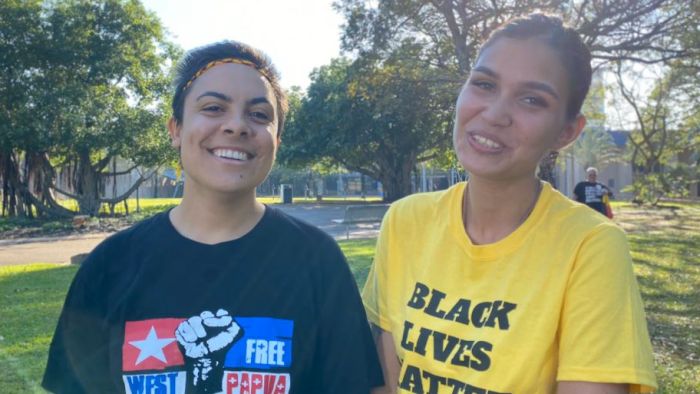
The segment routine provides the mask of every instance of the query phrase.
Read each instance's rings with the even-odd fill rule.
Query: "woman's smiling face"
[[[573,120],[567,119],[566,112],[567,99],[569,94],[568,75],[556,53],[545,44],[534,39],[521,40],[500,38],[482,52],[457,100],[453,143],[460,163],[473,176],[479,176],[497,180],[510,180],[533,175],[540,160],[547,151],[565,146],[576,138],[585,121],[580,116]]]
[[[269,82],[255,69],[245,65],[228,63],[215,66],[197,78],[190,87],[184,102],[183,119],[180,125],[171,119],[169,126],[173,146],[179,148],[183,168],[187,175],[187,181],[200,190],[225,193],[251,193],[268,175],[274,161],[279,140],[277,136],[278,115],[276,111],[276,100]]]

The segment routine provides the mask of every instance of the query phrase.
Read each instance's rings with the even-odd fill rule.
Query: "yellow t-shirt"
[[[573,202],[546,184],[529,218],[509,236],[493,244],[474,246],[462,227],[461,202],[466,183],[461,183],[445,191],[410,196],[393,204],[383,222],[373,266],[362,294],[369,319],[384,330],[391,332],[402,365],[399,380],[401,393],[553,393],[556,389],[556,381],[581,381],[631,384],[630,392],[650,392],[656,385],[653,369],[652,352],[642,304],[625,235],[614,223],[583,205]]]

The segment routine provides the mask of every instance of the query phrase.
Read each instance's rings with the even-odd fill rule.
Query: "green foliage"
[[[590,90],[582,109],[582,113],[586,116],[586,127],[581,135],[572,145],[565,149],[565,152],[573,154],[579,164],[585,169],[591,166],[598,167],[604,167],[609,164],[622,161],[624,157],[623,151],[616,146],[612,137],[606,129],[605,98],[606,87],[602,82],[602,78],[597,73],[594,77]]]
[[[56,171],[64,170],[84,213],[95,214],[106,167],[114,157],[120,157],[135,165],[155,166],[172,161],[176,154],[169,146],[165,126],[169,85],[168,68],[180,51],[166,39],[159,20],[137,0],[113,0],[85,1],[73,0],[60,2],[20,1],[3,2],[0,8],[0,18],[3,22],[0,52],[13,54],[0,57],[0,71],[9,71],[0,87],[0,96],[12,98],[0,101],[0,133],[6,157],[15,163],[13,168],[0,166],[0,176],[6,180],[17,178],[15,189],[25,188],[36,194],[44,210],[57,207],[48,190],[55,186]],[[18,169],[22,165],[27,165],[30,173],[39,174],[35,185],[30,185],[28,174],[21,180]],[[19,193],[18,198],[26,200],[26,194]]]
[[[653,89],[645,95],[634,89],[622,76],[624,65],[618,63],[617,76],[622,96],[635,113],[635,124],[629,139],[630,148],[629,158],[635,169],[635,182],[627,190],[633,192],[636,200],[646,203],[656,204],[661,197],[685,197],[693,183],[698,181],[700,158],[697,149],[700,145],[700,128],[697,122],[700,114],[700,104],[696,79],[689,76],[687,68],[679,68],[677,64],[662,70],[662,75],[653,80]]]
[[[592,52],[594,67],[621,60],[645,65],[679,63],[697,88],[697,76],[700,72],[700,26],[697,22],[700,11],[696,0],[624,0],[614,1],[482,0],[465,2],[455,1],[428,1],[412,0],[390,1],[335,0],[335,8],[345,16],[342,48],[350,54],[381,59],[390,59],[408,45],[414,48],[414,58],[442,70],[447,75],[455,75],[464,80],[476,60],[480,46],[494,30],[510,19],[535,12],[549,13],[561,16],[566,23],[576,29]],[[604,141],[590,133],[587,140],[574,149],[574,154],[598,165],[620,156],[610,149],[604,149]],[[604,128],[605,119],[600,109],[589,106],[583,112],[599,127]],[[550,177],[554,160],[542,160],[539,175]],[[594,84],[590,95],[595,98],[597,88]],[[698,111],[697,101],[690,101]],[[451,91],[448,97],[455,97]]]
[[[54,221],[50,221],[46,222],[41,225],[42,230],[46,232],[51,232],[71,229],[72,228],[71,223],[64,221],[56,220]]]
[[[308,91],[292,114],[279,159],[285,165],[301,167],[320,162],[329,163],[362,173],[382,182],[387,200],[393,200],[410,193],[410,172],[418,162],[432,158],[449,149],[453,95],[457,84],[444,85],[444,74],[415,60],[416,49],[406,45],[396,56],[381,62],[371,58],[359,58],[352,62],[341,57],[314,71]],[[444,94],[449,85],[450,95]]]
[[[42,35],[40,19],[41,11],[41,1],[37,0],[32,1],[8,0],[0,3],[0,150],[6,151],[15,146],[13,141],[29,139],[34,140],[33,136],[27,134],[26,129],[32,126],[36,117],[32,110],[25,105],[27,92],[32,90],[31,80],[34,74],[27,71],[40,62],[38,47]]]
[[[599,167],[603,167],[608,164],[621,161],[624,156],[622,151],[616,147],[613,139],[609,133],[602,128],[594,127],[590,127],[585,129],[583,133],[569,149],[571,150],[578,161],[584,169],[592,166]]]
[[[635,202],[642,204],[657,205],[662,198],[686,198],[689,194],[689,188],[693,181],[697,182],[699,175],[697,172],[697,166],[693,167],[679,163],[672,164],[667,165],[664,172],[653,172],[646,174],[637,174],[633,183],[622,190],[624,192],[629,192],[633,193]]]
[[[596,58],[606,60],[622,58],[650,63],[691,55],[698,36],[691,40],[689,31],[697,31],[697,2],[693,0],[620,0],[612,2],[528,0],[479,0],[470,2],[405,0],[393,1],[336,0],[335,7],[345,18],[342,46],[345,51],[387,58],[406,42],[419,46],[421,55],[430,59],[432,63],[448,70],[458,70],[463,75],[469,72],[480,45],[493,30],[514,17],[539,12],[561,15],[564,20],[578,30]]]

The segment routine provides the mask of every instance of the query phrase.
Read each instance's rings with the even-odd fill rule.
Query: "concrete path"
[[[65,263],[70,262],[72,256],[90,252],[92,249],[111,233],[93,233],[58,237],[22,238],[7,240],[0,240],[0,266],[7,265],[18,265],[38,262],[47,263]]]
[[[81,254],[88,253],[111,233],[95,233],[91,234],[75,235],[58,237],[24,238],[5,240],[0,240],[0,266],[25,264],[38,262],[57,263],[70,263],[71,257]],[[334,223],[332,219],[342,219],[346,205],[321,205],[299,204],[296,205],[275,205],[275,208],[280,209],[289,214],[317,226],[338,240],[344,240],[346,236],[346,226]],[[378,236],[379,224],[364,224],[350,227],[350,239],[371,238]]]

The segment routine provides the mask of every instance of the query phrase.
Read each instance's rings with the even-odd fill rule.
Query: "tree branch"
[[[138,167],[138,165],[133,165],[132,167],[126,170],[122,171],[112,172],[104,173],[100,173],[101,176],[114,176],[125,175],[131,173],[134,169]]]
[[[48,186],[57,192],[66,196],[74,199],[79,200],[80,198],[79,196],[66,191],[62,189],[61,189],[55,185],[52,184]]]
[[[100,198],[99,201],[100,203],[115,204],[127,198],[144,182],[152,176],[156,171],[154,170],[150,175],[146,176],[141,176],[126,192],[121,195],[117,197],[105,199],[106,198]]]

